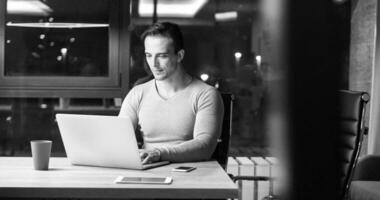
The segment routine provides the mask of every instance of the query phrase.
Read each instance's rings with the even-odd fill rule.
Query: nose
[[[154,59],[154,64],[153,62],[154,66],[154,67],[158,67],[159,66],[159,62],[156,56]]]

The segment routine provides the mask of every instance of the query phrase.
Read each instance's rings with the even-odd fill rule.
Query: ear
[[[185,53],[184,49],[179,50],[177,53],[177,58],[178,56],[177,61],[179,63],[183,60]]]

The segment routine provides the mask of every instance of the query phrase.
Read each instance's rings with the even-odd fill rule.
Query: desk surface
[[[135,170],[81,166],[72,166],[66,158],[50,158],[49,171],[41,171],[33,170],[32,157],[0,157],[0,197],[17,197],[72,198],[173,198],[177,199],[184,198],[237,198],[238,194],[237,186],[233,183],[225,172],[216,161],[201,162],[195,163],[177,163],[147,170]],[[156,177],[169,176],[173,177],[173,183],[169,185],[141,184],[113,184],[115,177],[120,176],[141,176]],[[171,169],[181,165],[188,165],[197,167],[197,169],[188,173],[172,172]]]

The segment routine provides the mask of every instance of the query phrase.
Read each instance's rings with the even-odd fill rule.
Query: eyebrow
[[[169,52],[159,52],[161,53],[157,53],[157,55],[165,54],[169,54]],[[152,54],[149,52],[145,52],[145,54]]]

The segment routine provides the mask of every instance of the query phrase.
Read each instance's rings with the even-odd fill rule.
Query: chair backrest
[[[343,159],[341,167],[342,176],[340,182],[341,180],[341,199],[344,199],[349,189],[355,166],[357,162],[360,152],[363,137],[365,129],[364,125],[365,111],[366,104],[369,100],[369,96],[368,93],[364,92],[344,90],[340,90],[338,95],[340,102],[339,106],[340,130],[339,140],[340,144],[339,151],[340,155],[338,156]]]
[[[221,95],[223,100],[224,108],[224,114],[223,119],[222,130],[220,138],[218,139],[218,143],[212,157],[212,159],[216,159],[223,168],[226,169],[228,159],[228,155],[230,143],[230,139],[232,131],[232,117],[233,109],[234,95],[232,94],[222,93]]]

